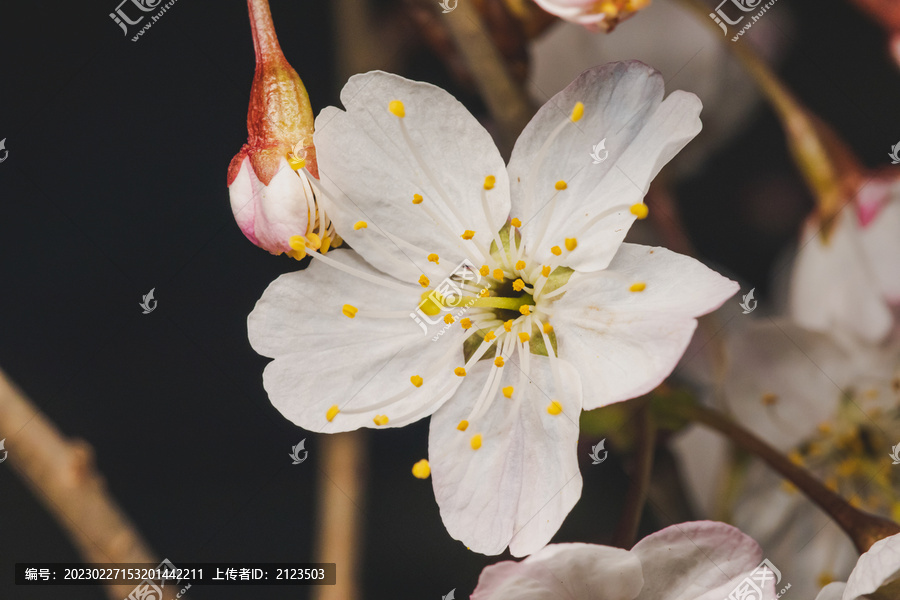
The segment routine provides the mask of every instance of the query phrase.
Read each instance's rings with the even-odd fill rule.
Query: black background
[[[0,366],[67,435],[89,440],[111,491],[156,550],[173,561],[311,561],[319,435],[297,429],[270,405],[260,382],[266,360],[252,352],[246,338],[246,317],[270,280],[299,265],[285,257],[273,257],[249,243],[233,223],[225,182],[226,167],[246,138],[246,112],[254,60],[245,3],[180,0],[135,44],[107,17],[117,2],[4,2],[0,19],[0,134],[10,154],[0,166],[1,231],[0,238]],[[791,242],[798,223],[812,204],[787,156],[781,131],[771,112],[762,108],[742,134],[678,192],[688,229],[701,254],[729,274],[756,285],[764,296],[772,262]],[[427,453],[427,420],[408,428],[369,434],[362,586],[367,598],[439,598],[453,587],[462,598],[472,591],[481,568],[497,559],[473,554],[448,536],[441,523],[429,483],[411,478],[409,467]],[[836,128],[869,166],[885,163],[890,146],[899,140],[900,72],[887,58],[881,29],[840,0],[780,0],[772,10],[792,12],[794,27],[781,73],[802,99]],[[15,561],[79,561],[65,534],[7,465],[0,465],[0,598],[101,599],[103,591],[92,587],[28,589],[12,585]],[[333,74],[333,15],[328,1],[272,0],[274,18],[284,52],[306,83],[315,110],[336,102],[341,83]],[[627,480],[615,456],[599,469],[579,450],[585,481],[584,495],[554,540],[606,542],[619,512]],[[424,45],[409,46],[406,75],[448,87],[479,112],[472,93],[458,88]],[[191,598],[247,598],[246,588],[193,588]],[[306,588],[267,588],[252,592],[253,598],[307,598]],[[303,437],[311,459],[292,467],[288,451]],[[154,287],[159,308],[145,316],[137,304]],[[613,35],[641,35],[639,16]],[[16,432],[0,432],[13,453]],[[390,12],[400,8],[386,1],[376,6]],[[643,524],[646,532],[657,526],[650,518]]]

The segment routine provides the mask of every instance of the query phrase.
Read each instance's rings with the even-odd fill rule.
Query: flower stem
[[[702,424],[721,433],[742,449],[758,457],[795,486],[832,518],[849,536],[860,553],[866,552],[877,540],[900,533],[900,525],[892,521],[865,512],[853,507],[842,497],[829,489],[805,469],[793,463],[784,455],[755,435],[719,412],[695,404],[685,403],[672,403],[663,409]]]
[[[637,422],[637,449],[634,459],[634,466],[623,508],[613,538],[613,545],[621,548],[630,549],[634,544],[650,484],[650,480],[653,467],[656,437],[656,429],[652,414],[648,403],[642,402],[634,412]]]

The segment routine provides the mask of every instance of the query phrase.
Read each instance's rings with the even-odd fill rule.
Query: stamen
[[[418,280],[419,284],[423,287],[427,288],[430,284],[430,280],[429,279],[426,275],[422,274]]]
[[[490,291],[488,288],[484,288],[479,292],[479,296],[483,298],[488,297],[490,293]]]
[[[378,426],[381,426],[386,424],[390,421],[386,415],[378,415],[373,418],[373,422]]]
[[[417,375],[413,375],[410,379],[411,383],[417,388],[422,386],[423,384],[423,379],[421,376]]]
[[[565,241],[565,245],[566,249],[570,252],[574,250],[577,246],[577,239],[575,238],[566,238]]]
[[[470,441],[470,445],[473,450],[479,450],[482,445],[482,434],[477,434],[472,437]]]
[[[347,317],[351,319],[355,317],[358,311],[358,308],[354,306],[349,304],[345,304],[342,308],[342,314]]]
[[[630,208],[630,212],[639,220],[645,219],[648,215],[649,211],[647,206],[642,203],[635,203]]]
[[[353,230],[358,230],[363,229],[368,227],[367,223],[364,221],[357,221],[353,226]]]
[[[306,163],[304,159],[296,155],[292,152],[287,154],[287,161],[289,165],[292,170],[298,171],[304,168]]]
[[[496,182],[496,178],[492,175],[485,176],[484,185],[484,190],[490,190],[494,188]]]
[[[493,270],[493,278],[499,282],[503,282],[504,280],[504,274],[502,269],[498,268]]]
[[[469,424],[470,423],[466,420],[461,420],[457,426],[458,431],[464,431],[468,428]]]
[[[520,271],[525,269],[526,267],[526,262],[523,260],[518,260],[515,265],[515,269]]]
[[[542,267],[541,274],[544,278],[549,277],[549,276],[551,272],[551,267],[548,265],[546,265]]]
[[[460,237],[465,240],[470,240],[474,237],[475,233],[474,231],[470,230],[465,230],[463,234]]]
[[[646,284],[642,282],[638,282],[633,284],[629,287],[629,291],[634,292],[641,292],[645,290],[646,288]]]
[[[526,315],[526,316],[530,314],[532,306],[530,305],[524,305],[519,308],[519,310],[522,315]]]
[[[479,271],[482,276],[488,276],[490,273],[490,269],[488,265],[482,265],[482,266]]]
[[[512,386],[505,386],[507,387],[502,388],[502,392],[505,397],[508,398],[512,398],[514,391],[514,387]]]
[[[364,280],[385,287],[403,292],[410,292],[410,284],[404,284],[398,281],[380,277],[363,271],[358,270],[337,260],[317,252],[312,252],[308,254],[315,259],[323,262],[328,265]],[[295,238],[301,236],[294,236],[291,240]]]
[[[561,191],[567,189],[567,184],[564,180],[560,180],[555,183],[555,189],[559,191]]]
[[[553,326],[548,322],[543,325],[543,333],[548,334],[552,333],[553,331]]]
[[[525,283],[520,277],[513,282],[513,289],[516,291],[522,291],[525,287]]]
[[[427,260],[436,264],[439,264],[439,257],[436,253],[432,253],[428,255]]]
[[[326,414],[326,418],[328,422],[332,422],[335,417],[340,411],[338,405],[333,405],[327,410]]]
[[[552,402],[547,407],[547,412],[550,414],[555,416],[560,414],[563,412],[563,408],[561,404],[556,400],[552,400]]]
[[[417,193],[413,195],[413,198],[412,203],[416,205],[421,204],[423,201],[423,196]]]
[[[583,103],[579,101],[574,106],[570,117],[572,122],[576,122],[580,120],[583,116],[584,112],[584,107]]]
[[[463,367],[458,367],[454,369],[454,374],[460,377],[462,377],[466,376],[466,369]]]
[[[405,108],[403,102],[399,100],[394,100],[389,103],[388,108],[390,112],[396,116],[401,119],[405,117]]]
[[[446,314],[443,319],[446,325],[447,324],[451,324],[455,321],[454,317],[450,314]]]
[[[505,362],[502,356],[497,356],[494,361],[494,365],[499,368],[504,366]]]
[[[471,328],[472,324],[471,319],[469,318],[464,318],[460,320],[460,324],[463,329],[467,329]]]
[[[506,332],[511,332],[512,326],[514,322],[514,319],[510,319],[502,324]]]
[[[512,218],[510,222],[510,224],[514,227],[518,228],[522,226],[520,219],[516,218]]]
[[[426,459],[422,459],[413,465],[412,469],[412,473],[416,478],[421,479],[427,479],[431,472],[429,463]]]
[[[552,246],[551,251],[554,255],[559,256],[560,256],[562,252],[560,247],[558,246]]]
[[[485,333],[484,340],[487,341],[491,341],[495,339],[497,334],[493,331],[489,331],[486,335]]]
[[[520,340],[523,344],[529,342],[530,340],[530,334],[526,332],[520,332],[519,331],[518,336]]]

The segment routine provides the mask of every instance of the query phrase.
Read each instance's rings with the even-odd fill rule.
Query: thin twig
[[[9,465],[21,476],[27,485],[67,531],[71,540],[88,563],[159,563],[153,552],[132,523],[108,492],[103,478],[95,468],[92,448],[85,441],[66,439],[49,419],[0,371],[0,439],[6,439]],[[133,590],[133,585],[108,585],[105,590],[111,600],[121,600]]]
[[[841,496],[829,489],[805,469],[793,463],[784,455],[738,424],[719,412],[699,406],[678,403],[666,406],[665,410],[673,411],[687,418],[705,425],[723,434],[735,444],[766,462],[770,467],[788,480],[832,518],[849,536],[860,553],[866,552],[875,541],[900,533],[900,525],[892,521],[867,513],[855,508]]]
[[[645,402],[639,401],[641,405],[636,408],[637,432],[636,438],[637,448],[634,458],[634,466],[622,512],[613,537],[613,545],[621,548],[630,549],[634,544],[647,496],[652,471],[655,448],[656,431],[649,405]]]

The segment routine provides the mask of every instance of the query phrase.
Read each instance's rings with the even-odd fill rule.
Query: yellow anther
[[[491,190],[495,186],[496,180],[495,176],[491,175],[485,176],[484,185],[484,190]]]
[[[466,369],[463,367],[458,367],[454,369],[454,373],[458,376],[463,378],[466,374]]]
[[[321,238],[317,234],[313,233],[309,233],[306,237],[307,245],[311,248],[315,250],[320,250],[322,243]]]
[[[510,332],[514,321],[515,320],[511,319],[503,323],[503,326],[506,332]]]
[[[331,422],[340,411],[338,405],[333,405],[327,410],[326,415],[327,422]]]
[[[327,254],[327,253],[331,246],[332,240],[329,236],[324,236],[322,239],[322,244],[320,250],[321,254]]]
[[[356,230],[364,229],[368,227],[367,223],[364,221],[358,221],[353,225],[353,229]]]
[[[597,12],[606,14],[610,19],[617,17],[619,13],[619,8],[614,2],[610,1],[605,1],[600,3],[597,9]]]
[[[531,311],[531,305],[523,305],[519,307],[519,312],[523,315],[529,315]]]
[[[458,431],[464,431],[468,428],[469,424],[470,423],[466,420],[461,420],[457,426]]]
[[[485,342],[486,341],[491,341],[495,339],[496,335],[494,331],[489,331],[484,337]]]
[[[436,253],[432,253],[427,256],[428,261],[433,262],[436,264],[439,264],[439,257]]]
[[[378,426],[384,425],[388,423],[389,421],[388,417],[385,415],[378,415],[373,418],[373,422]]]
[[[504,279],[504,274],[502,269],[498,268],[493,270],[493,275],[492,273],[494,279],[502,282]]]
[[[358,308],[354,306],[349,304],[345,304],[342,308],[342,314],[347,317],[351,319],[355,317],[358,311]]]
[[[419,479],[427,479],[431,472],[429,463],[426,459],[422,459],[413,465],[412,470],[413,476]]]
[[[526,266],[526,262],[523,260],[518,260],[515,265],[515,269],[519,270],[523,270]]]
[[[454,317],[450,314],[446,314],[443,319],[446,324],[451,324],[455,321]]]
[[[470,445],[473,450],[479,450],[482,445],[482,434],[477,434],[472,437],[470,441]]]
[[[560,180],[555,183],[555,189],[559,191],[561,191],[567,189],[567,184],[564,180]]]
[[[505,362],[502,356],[499,356],[495,358],[494,363],[496,367],[503,367],[505,363]]]
[[[423,201],[423,196],[417,193],[416,192],[413,197],[412,203],[417,205],[422,203]]]
[[[465,230],[461,237],[466,240],[470,240],[474,237],[475,233],[474,231],[470,230]]]
[[[817,578],[817,583],[820,587],[824,587],[829,584],[836,580],[833,574],[826,571],[819,574]]]
[[[301,252],[305,255],[306,245],[306,238],[300,235],[296,235],[290,237],[288,241],[290,247],[294,250]]]
[[[565,245],[566,249],[570,252],[574,250],[577,246],[577,239],[575,238],[566,238],[565,241]]]
[[[291,169],[297,171],[303,169],[305,166],[305,160],[292,152],[287,154],[287,161]]]
[[[558,246],[554,246],[550,249],[552,253],[557,256],[561,255],[562,252],[560,247]]]
[[[410,378],[411,384],[418,388],[422,386],[424,381],[422,377],[418,375],[414,375]]]
[[[769,392],[763,394],[761,398],[761,403],[765,406],[772,406],[778,403],[778,397],[776,394]]]
[[[293,249],[286,252],[286,254],[296,260],[300,261],[304,259],[306,255],[306,250],[304,249],[299,250]]]
[[[549,277],[550,273],[551,273],[551,269],[549,265],[547,265],[542,267],[541,273],[543,277]]]
[[[630,206],[630,211],[637,219],[642,220],[648,216],[649,209],[645,204],[641,203],[637,203]]]
[[[430,283],[429,279],[426,275],[422,274],[418,280],[419,284],[423,287],[428,287]]]
[[[576,122],[580,120],[583,116],[584,110],[584,106],[582,102],[576,102],[575,106],[574,106],[571,114],[571,118],[572,122]]]
[[[510,399],[513,395],[514,391],[514,387],[512,386],[507,386],[503,388],[502,387],[502,392],[505,397]]]
[[[520,277],[513,282],[513,289],[516,291],[521,291],[525,288],[525,283]]]
[[[479,271],[482,276],[488,276],[490,273],[490,269],[488,265],[483,265],[480,269]]]
[[[392,100],[389,104],[388,108],[391,113],[399,118],[405,118],[405,108],[403,102],[399,100]]]
[[[530,335],[526,332],[521,332],[517,335],[522,343],[526,343],[530,341]]]
[[[467,330],[467,329],[471,328],[472,324],[470,318],[464,318],[460,320],[460,325],[463,329]]]
[[[633,284],[629,287],[629,291],[634,292],[641,292],[645,290],[646,288],[646,284],[642,282],[638,282]]]
[[[522,223],[521,222],[518,218],[512,218],[510,224],[514,227],[521,227]]]
[[[553,400],[547,407],[547,412],[552,415],[558,415],[563,412],[563,408],[560,402]]]
[[[482,288],[479,292],[479,296],[481,297],[485,297],[489,296],[490,292],[491,291],[487,288]]]
[[[553,332],[553,326],[549,323],[545,323],[543,326],[543,331],[545,334],[549,334]]]

